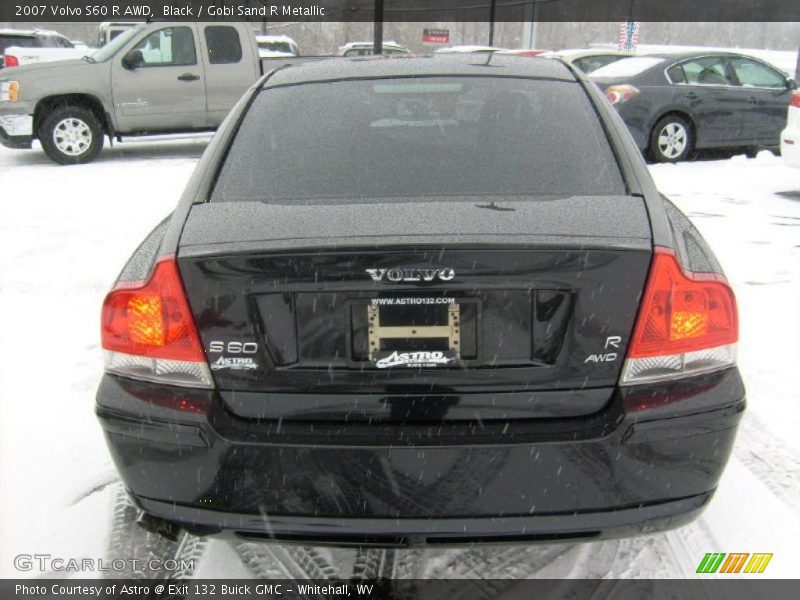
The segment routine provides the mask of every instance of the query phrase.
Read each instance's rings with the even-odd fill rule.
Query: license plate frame
[[[382,357],[382,353],[387,352],[382,349],[382,341],[387,340],[424,340],[428,339],[447,340],[447,350],[437,351],[448,359],[444,364],[458,361],[460,356],[461,334],[461,307],[457,301],[447,304],[447,323],[439,325],[421,325],[417,324],[401,325],[381,325],[380,305],[371,303],[366,305],[367,312],[369,361],[375,365]],[[417,362],[435,364],[424,360]],[[417,354],[427,351],[411,351]]]

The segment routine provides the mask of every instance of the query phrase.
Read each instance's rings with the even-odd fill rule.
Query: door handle
[[[698,97],[697,93],[693,92],[687,92],[685,95],[687,99],[694,100],[698,98]]]
[[[195,74],[189,73],[185,73],[180,75],[177,79],[181,81],[192,81],[199,80],[200,76]]]

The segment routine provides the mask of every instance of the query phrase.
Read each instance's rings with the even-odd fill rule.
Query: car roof
[[[280,34],[258,34],[254,37],[260,41],[286,41],[294,43],[294,39],[286,35]]]
[[[672,59],[676,61],[699,57],[717,56],[724,57],[750,57],[749,55],[726,51],[710,50],[706,51],[700,50],[696,50],[692,51],[668,52],[651,52],[639,54],[635,56],[650,57],[668,59]]]
[[[560,60],[524,56],[470,53],[462,54],[401,55],[326,59],[285,66],[276,70],[263,82],[263,87],[345,79],[372,78],[392,78],[422,76],[490,76],[543,78],[567,81],[576,81],[574,74]]]
[[[338,48],[343,49],[347,49],[359,47],[373,47],[375,42],[369,41],[356,41],[354,42],[348,42]],[[382,47],[393,46],[398,47],[402,47],[397,42],[393,41],[382,41]]]
[[[651,58],[662,59],[661,63],[650,66],[633,77],[637,77],[656,69],[662,69],[669,68],[677,63],[696,58],[713,57],[747,58],[755,60],[777,69],[779,68],[765,60],[749,54],[728,51],[714,50],[703,51],[699,50],[672,52],[668,51],[662,52],[651,52],[636,54],[622,59],[614,64],[620,64],[628,60],[633,60],[643,58]],[[599,77],[594,72],[588,76],[593,80],[604,78]]]
[[[440,48],[434,51],[436,53],[461,53],[484,52],[495,52],[504,50],[504,48],[492,46],[474,45],[457,45],[453,46]]]
[[[630,57],[637,56],[633,52],[603,48],[585,48],[581,49],[565,49],[550,51],[547,54],[554,57],[561,57],[567,59],[574,59],[592,56],[615,56]]]
[[[107,21],[99,23],[99,28],[104,28],[122,26],[128,27],[133,26],[139,25],[146,22],[144,21]]]
[[[67,37],[53,30],[41,29],[20,29],[0,28],[0,35],[14,35],[22,37],[45,36],[50,36]]]

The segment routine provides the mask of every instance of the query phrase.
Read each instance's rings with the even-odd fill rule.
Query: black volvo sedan
[[[732,448],[746,396],[735,362],[738,331],[734,296],[711,252],[690,222],[656,190],[637,149],[603,94],[577,71],[557,60],[495,55],[326,60],[278,69],[261,79],[238,104],[210,144],[173,213],[137,248],[102,306],[102,340],[106,363],[96,407],[112,456],[132,498],[152,528],[312,543],[403,545],[594,538],[632,535],[682,525],[697,515],[711,499]]]
[[[772,66],[753,57],[733,53],[713,52],[695,52],[631,57],[596,70],[590,76],[604,91],[628,127],[638,147],[652,160],[664,162],[677,162],[686,158],[696,149],[742,148],[751,155],[761,148],[778,149],[792,90],[798,85]]]

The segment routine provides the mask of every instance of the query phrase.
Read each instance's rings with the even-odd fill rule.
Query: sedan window
[[[600,68],[625,58],[624,56],[610,55],[597,55],[593,56],[587,56],[574,60],[573,64],[586,74],[588,74]]]
[[[734,85],[727,74],[725,60],[723,57],[705,57],[692,60],[682,63],[682,67],[685,83],[692,85]]]
[[[599,68],[592,73],[593,77],[601,78],[612,77],[616,78],[631,77],[637,76],[663,62],[666,59],[657,57],[637,56],[616,61]]]
[[[667,70],[667,74],[670,81],[675,84],[680,83],[684,83],[687,81],[685,79],[682,65],[676,65]]]
[[[747,58],[735,58],[730,61],[741,86],[748,87],[777,88],[785,88],[786,85],[784,77],[776,71],[757,61]]]

